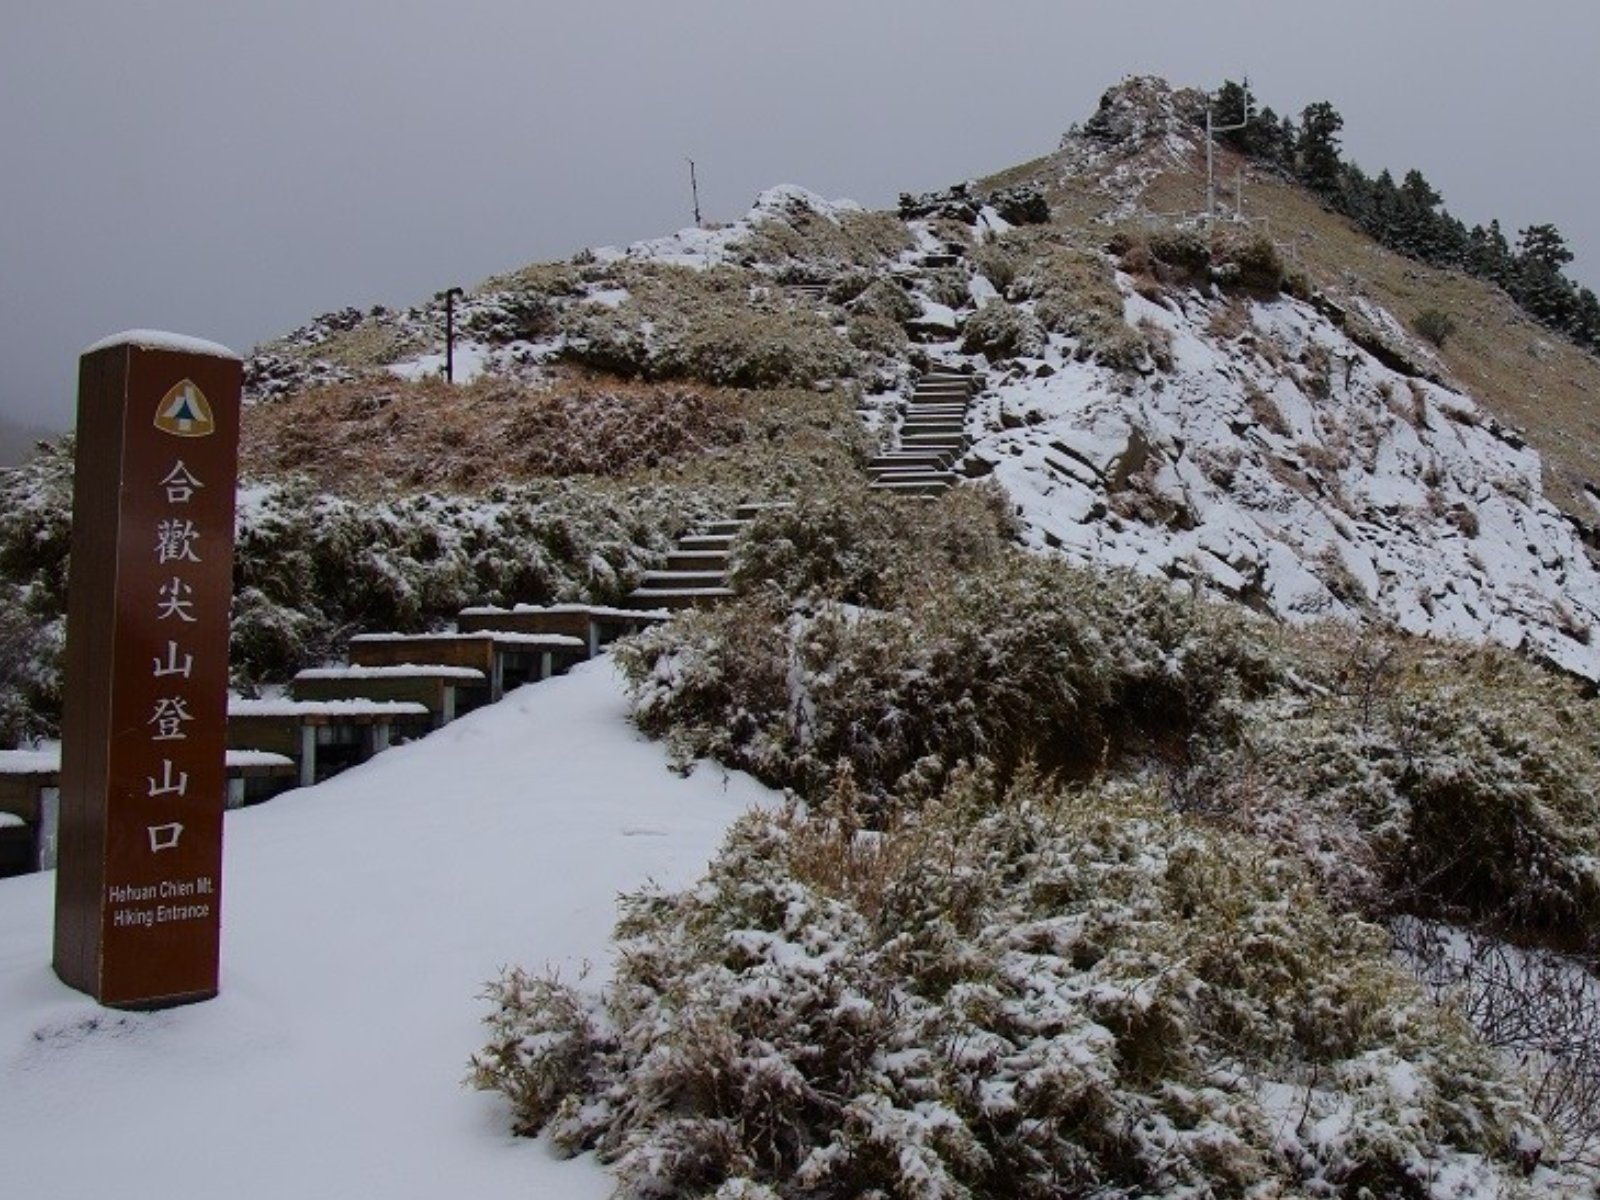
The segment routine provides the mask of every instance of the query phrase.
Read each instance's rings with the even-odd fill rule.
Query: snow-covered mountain
[[[784,185],[761,195],[746,217],[491,280],[458,303],[457,380],[501,374],[535,384],[575,356],[648,377],[714,374],[683,348],[726,314],[698,311],[690,279],[712,279],[754,315],[730,340],[781,342],[801,319],[818,368],[794,381],[828,386],[830,374],[853,374],[860,410],[877,436],[890,441],[915,369],[932,361],[971,368],[986,382],[969,418],[966,475],[994,477],[1014,499],[1031,547],[1168,577],[1293,621],[1332,616],[1389,622],[1409,632],[1503,642],[1590,679],[1600,679],[1600,576],[1582,541],[1587,528],[1569,470],[1549,500],[1539,445],[1561,447],[1560,407],[1538,428],[1471,355],[1515,354],[1528,333],[1484,285],[1416,267],[1362,239],[1281,180],[1251,177],[1244,212],[1203,218],[1204,131],[1195,118],[1196,95],[1139,79],[1112,90],[1090,126],[1069,132],[1056,154],[1000,177],[904,202],[899,219]],[[439,300],[407,311],[333,314],[256,354],[249,373],[256,395],[272,398],[375,368],[408,380],[441,371]],[[1475,336],[1442,351],[1411,333],[1395,277],[1471,295]],[[1579,389],[1600,384],[1594,359],[1536,338],[1549,351],[1525,370],[1531,388],[1556,371]],[[1242,277],[1220,242],[1277,256],[1281,283]],[[813,344],[829,330],[858,361],[843,370]],[[1322,265],[1342,237],[1361,251],[1335,275]],[[910,332],[911,343],[864,332],[885,315]],[[1244,179],[1245,166],[1218,151],[1220,177]],[[1489,380],[1476,390],[1460,380],[1468,372]]]

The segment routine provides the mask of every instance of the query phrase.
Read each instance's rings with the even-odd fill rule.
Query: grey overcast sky
[[[1344,154],[1371,172],[1419,167],[1468,224],[1499,216],[1509,235],[1532,222],[1555,222],[1578,257],[1571,274],[1600,289],[1600,167],[1592,124],[1600,110],[1600,5],[1591,0],[1341,0],[1214,0],[1204,3],[1002,0],[250,0],[20,0],[9,6],[0,43],[0,415],[62,427],[72,423],[78,352],[103,334],[149,326],[219,340],[242,351],[334,307],[413,303],[444,287],[586,247],[655,236],[691,223],[686,157],[696,159],[706,219],[737,217],[761,189],[785,181],[876,207],[1045,153],[1124,75],[1149,73],[1201,88],[1248,74],[1261,101],[1287,113],[1326,98],[1345,116]]]

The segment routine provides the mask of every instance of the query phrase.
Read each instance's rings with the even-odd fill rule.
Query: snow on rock
[[[744,218],[712,228],[689,227],[667,236],[633,243],[625,247],[601,247],[592,251],[596,261],[605,263],[622,261],[658,263],[691,267],[710,267],[735,262],[736,250],[757,225],[767,222],[791,223],[809,217],[819,217],[838,223],[842,214],[863,212],[862,206],[849,199],[828,200],[798,185],[784,184],[762,191]]]
[[[837,223],[843,214],[864,212],[862,206],[850,199],[827,200],[816,193],[794,184],[781,184],[761,192],[747,217],[753,224],[767,218],[788,221],[810,215],[819,216]]]
[[[654,879],[666,887],[683,887],[699,874],[733,816],[772,797],[745,777],[705,767],[684,779],[628,722],[626,699],[608,661],[600,660],[531,687],[328,781],[228,815],[224,851],[221,991],[213,1001],[155,1013],[111,1012],[60,983],[49,968],[54,872],[0,880],[0,1120],[5,1194],[47,1200],[114,1194],[121,1200],[224,1196],[239,1200],[381,1196],[394,1200],[542,1196],[602,1200],[613,1183],[591,1158],[560,1162],[543,1142],[513,1138],[503,1101],[462,1088],[469,1056],[485,1041],[481,988],[510,962],[557,968],[571,981],[592,961],[601,976],[616,894]]]
[[[1525,649],[1589,679],[1600,678],[1600,578],[1571,523],[1542,496],[1539,455],[1484,414],[1469,395],[1383,365],[1311,305],[1287,298],[1247,301],[1192,290],[1153,302],[1119,275],[1128,323],[1169,345],[1171,370],[1121,374],[1074,357],[1071,339],[1054,336],[1042,362],[974,363],[987,371],[991,385],[973,406],[971,459],[1008,489],[1024,519],[1030,544],[1077,559],[1166,575],[1295,621],[1327,617],[1386,620],[1417,634],[1490,640]],[[1245,304],[1248,326],[1228,337],[1223,308]],[[1393,318],[1369,304],[1366,319],[1381,328],[1400,329]]]

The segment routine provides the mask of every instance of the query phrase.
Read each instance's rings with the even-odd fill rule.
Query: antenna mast
[[[693,210],[694,223],[697,228],[701,226],[702,222],[701,213],[699,205],[695,161],[690,158],[686,160],[689,165]]]
[[[1242,120],[1237,123],[1224,126],[1214,126],[1212,104],[1208,96],[1206,115],[1206,220],[1208,230],[1214,221],[1215,211],[1214,149],[1213,134],[1232,132],[1243,129],[1249,124],[1250,98],[1247,77],[1242,89],[1244,98]],[[1242,208],[1242,175],[1236,204]]]

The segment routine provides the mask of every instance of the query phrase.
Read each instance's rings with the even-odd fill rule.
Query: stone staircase
[[[965,431],[967,411],[977,382],[974,376],[946,367],[933,367],[917,381],[897,434],[897,447],[874,458],[869,465],[870,488],[913,497],[936,497],[955,485],[959,478],[954,468],[969,444]]]

